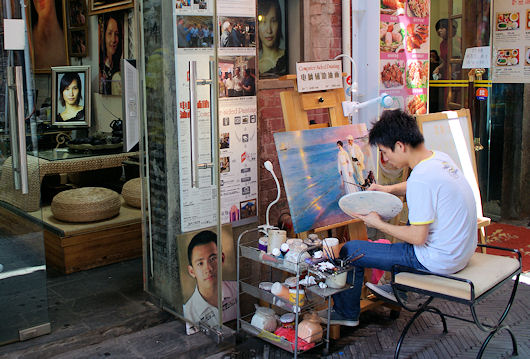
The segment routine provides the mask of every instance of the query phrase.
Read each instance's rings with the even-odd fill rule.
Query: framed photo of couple
[[[93,15],[98,14],[115,11],[126,9],[134,7],[134,0],[89,0],[89,15]]]
[[[90,66],[66,66],[62,67],[51,67],[52,79],[52,124],[61,127],[89,127],[91,114],[90,95],[90,87],[91,83],[90,78]]]

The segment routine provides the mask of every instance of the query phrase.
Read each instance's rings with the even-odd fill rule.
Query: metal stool
[[[522,266],[521,261],[521,255],[518,250],[479,244],[480,247],[502,250],[517,254],[517,259],[503,256],[480,253],[475,253],[466,267],[457,273],[450,275],[439,274],[398,265],[393,266],[391,284],[396,298],[401,306],[410,311],[415,313],[403,330],[395,350],[394,358],[398,359],[400,350],[406,335],[413,322],[424,312],[430,312],[440,315],[443,325],[443,332],[447,333],[446,317],[452,318],[475,324],[481,330],[488,333],[476,357],[481,358],[486,347],[494,335],[502,329],[507,330],[511,337],[513,348],[513,355],[517,355],[517,343],[514,335],[507,325],[501,325],[508,313],[514,300],[518,285]],[[514,276],[516,276],[508,303],[496,325],[491,326],[483,323],[478,319],[475,308],[478,303],[496,290]],[[469,306],[473,320],[444,313],[436,307],[430,305],[434,298],[441,298],[446,300],[464,304]],[[398,296],[398,291],[413,292],[428,296],[425,302],[417,308],[411,308]]]

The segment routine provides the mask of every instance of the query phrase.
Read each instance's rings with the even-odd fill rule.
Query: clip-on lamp
[[[381,95],[375,98],[361,103],[353,101],[343,101],[342,104],[343,112],[344,116],[350,116],[357,110],[365,107],[370,105],[378,103],[385,108],[388,108],[392,106],[394,101],[391,96],[385,93],[381,93]]]
[[[277,195],[276,199],[269,204],[266,211],[266,224],[265,224],[258,226],[259,230],[265,234],[268,234],[268,230],[271,229],[277,229],[277,227],[270,225],[269,216],[270,208],[279,201],[280,195],[280,187],[278,179],[274,172],[272,163],[269,161],[264,162],[264,166],[272,175],[275,181],[277,189]]]

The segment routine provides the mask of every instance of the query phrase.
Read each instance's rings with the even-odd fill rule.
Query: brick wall
[[[265,223],[265,214],[267,206],[276,198],[276,186],[270,173],[264,168],[263,163],[268,160],[272,162],[276,173],[280,181],[281,191],[280,201],[270,209],[270,221],[272,225],[276,225],[282,212],[288,211],[288,204],[283,186],[282,177],[274,142],[273,133],[284,131],[283,118],[279,94],[286,89],[258,90],[258,126],[259,196],[259,223]],[[311,61],[326,60],[342,53],[341,42],[341,0],[311,0],[307,2],[304,0],[304,6],[308,3],[310,13],[309,26],[304,27],[310,31],[310,44],[311,51],[303,61]],[[308,115],[310,121],[317,123],[328,122],[327,111],[311,111]]]

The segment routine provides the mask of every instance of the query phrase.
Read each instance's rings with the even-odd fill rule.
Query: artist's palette
[[[365,215],[371,212],[375,212],[379,214],[383,220],[388,220],[399,214],[403,206],[402,201],[396,196],[384,192],[374,191],[362,191],[348,194],[342,197],[339,201],[339,206],[343,212],[353,217],[355,213]]]

